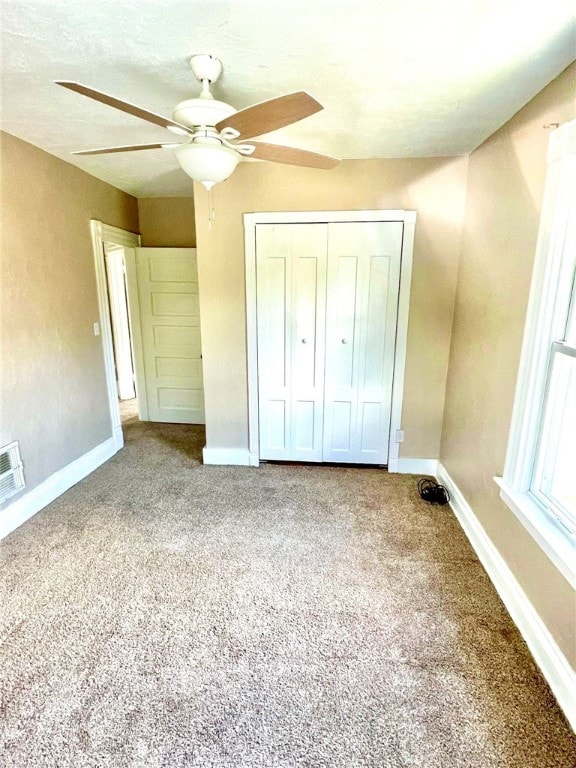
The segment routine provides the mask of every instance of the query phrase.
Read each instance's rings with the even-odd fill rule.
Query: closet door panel
[[[292,285],[292,302],[286,306],[291,326],[291,358],[292,362],[290,384],[290,458],[299,461],[322,461],[323,407],[325,341],[325,298],[327,243],[327,227],[323,224],[289,225],[291,235]]]
[[[356,356],[357,292],[359,261],[357,256],[351,248],[349,252],[329,252],[328,272],[327,274],[326,341],[324,407],[325,416],[323,457],[325,461],[347,461],[353,446],[354,425],[356,418],[356,389],[357,367],[355,363]]]
[[[260,453],[261,459],[322,461],[325,307],[327,230],[324,224],[295,224],[291,225],[258,225],[257,230],[257,314],[259,373]],[[282,415],[278,404],[283,403]]]
[[[319,266],[317,257],[297,254],[293,259],[293,300],[289,312],[292,317],[292,347],[293,393],[296,399],[316,390],[323,382],[323,333],[318,334],[318,304],[324,307],[323,295],[325,286],[319,284]],[[324,270],[320,269],[320,278],[323,283]]]
[[[386,256],[372,256],[368,263],[366,307],[366,325],[361,363],[362,368],[360,385],[365,391],[370,388],[379,392],[386,372],[387,333],[388,329],[386,321],[389,289],[390,257]]]
[[[351,400],[345,401],[334,400],[331,404],[326,421],[327,430],[330,435],[330,448],[333,454],[348,453],[352,448],[352,404]],[[333,458],[330,460],[339,460]]]
[[[362,402],[361,407],[360,452],[366,454],[379,451],[381,443],[381,435],[382,427],[386,425],[381,422],[381,402]]]
[[[325,410],[325,418],[329,427],[324,434],[324,461],[383,464],[387,463],[399,279],[403,226],[401,222],[376,222],[372,223],[346,223],[329,225]],[[350,421],[348,447],[343,438],[344,432],[342,404],[347,401]],[[355,263],[354,271],[348,266]],[[345,382],[349,389],[344,391]]]
[[[266,256],[258,260],[257,269],[257,312],[262,321],[258,323],[258,354],[261,361],[259,383],[259,404],[261,428],[261,443],[269,455],[282,457],[286,449],[288,434],[287,424],[289,404],[290,338],[285,308],[286,302],[290,301],[291,279],[291,265],[289,257],[283,252],[278,237],[271,238],[269,230],[257,233],[259,240],[259,249]]]
[[[363,354],[360,363],[358,390],[359,411],[362,416],[362,422],[359,426],[358,462],[387,464],[394,365],[403,226],[399,221],[378,224],[378,253],[370,256],[366,261],[365,325],[363,329],[364,337],[362,343]]]
[[[268,399],[265,405],[264,421],[265,435],[265,441],[270,450],[284,451],[286,443],[286,402],[283,400],[276,400]]]
[[[293,425],[292,440],[294,451],[305,451],[313,452],[315,444],[315,403],[311,401],[297,400],[294,405],[293,410]]]
[[[329,297],[327,323],[329,330],[325,377],[326,385],[334,394],[346,392],[349,397],[354,385],[354,343],[356,318],[356,290],[358,274],[358,259],[354,256],[339,256],[331,263],[328,275],[329,279],[328,292]]]

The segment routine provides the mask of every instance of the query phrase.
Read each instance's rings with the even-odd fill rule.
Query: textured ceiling
[[[574,7],[573,0],[249,0],[2,0],[2,89],[1,128],[138,197],[192,195],[192,182],[180,169],[171,151],[163,150],[90,157],[71,157],[72,150],[115,145],[174,141],[174,134],[53,85],[56,79],[76,80],[170,117],[177,101],[197,95],[198,86],[186,61],[193,53],[211,53],[223,61],[225,71],[214,89],[215,96],[239,108],[291,91],[308,90],[326,109],[293,126],[267,135],[265,139],[347,158],[411,157],[467,154],[473,150],[576,58]]]

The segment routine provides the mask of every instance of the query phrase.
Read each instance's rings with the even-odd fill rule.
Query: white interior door
[[[148,420],[176,423],[205,423],[202,371],[200,325],[196,249],[190,248],[136,248],[136,267],[141,328],[142,349],[148,416]]]
[[[113,340],[114,356],[118,394],[119,399],[124,400],[135,398],[134,373],[131,344],[125,277],[124,248],[105,243],[104,249]]]
[[[322,461],[323,400],[327,226],[322,224],[298,224],[294,225],[265,225],[257,227],[257,301],[259,376],[260,457],[264,459],[311,461]]]
[[[264,224],[256,226],[256,271],[260,459],[387,464],[388,454],[403,223],[395,222],[373,222],[290,224]]]
[[[390,422],[403,224],[399,222],[353,222],[328,224],[327,325],[325,367],[323,460],[330,462],[387,464]]]

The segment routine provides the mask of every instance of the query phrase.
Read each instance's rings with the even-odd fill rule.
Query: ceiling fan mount
[[[175,108],[172,120],[97,90],[72,81],[56,81],[57,84],[124,112],[156,124],[186,138],[182,144],[164,143],[113,147],[75,152],[84,155],[104,154],[147,149],[169,148],[174,150],[177,160],[186,173],[209,189],[216,183],[228,178],[242,157],[250,155],[257,159],[322,169],[334,168],[340,160],[329,156],[290,147],[253,141],[252,137],[270,132],[298,121],[323,109],[317,101],[302,91],[274,98],[239,111],[229,104],[214,99],[209,86],[217,81],[222,71],[222,62],[209,54],[191,56],[190,65],[195,76],[202,85],[202,91],[197,97],[180,102]]]
[[[214,126],[237,111],[234,107],[224,102],[215,99],[210,91],[210,85],[218,80],[222,72],[222,64],[220,60],[208,54],[201,54],[190,57],[190,65],[195,77],[202,85],[202,93],[197,97],[182,101],[176,106],[173,115],[173,120],[191,129],[200,126]],[[168,129],[177,134],[186,135],[187,132],[173,126],[168,126]]]
[[[222,62],[217,58],[209,54],[196,54],[191,57],[189,61],[190,66],[197,80],[201,82],[207,80],[211,83],[217,82],[223,70]]]

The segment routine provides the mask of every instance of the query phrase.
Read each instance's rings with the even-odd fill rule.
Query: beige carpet
[[[449,509],[427,505],[417,497],[415,476],[390,476],[378,469],[266,466],[259,469],[204,467],[199,462],[203,436],[201,428],[143,424],[134,419],[126,422],[127,448],[1,543],[1,765],[7,767],[53,768],[197,767],[320,768],[575,768],[576,741]]]
[[[134,399],[122,400],[119,401],[119,406],[122,424],[134,418],[138,418],[138,407],[137,398],[132,398]]]

